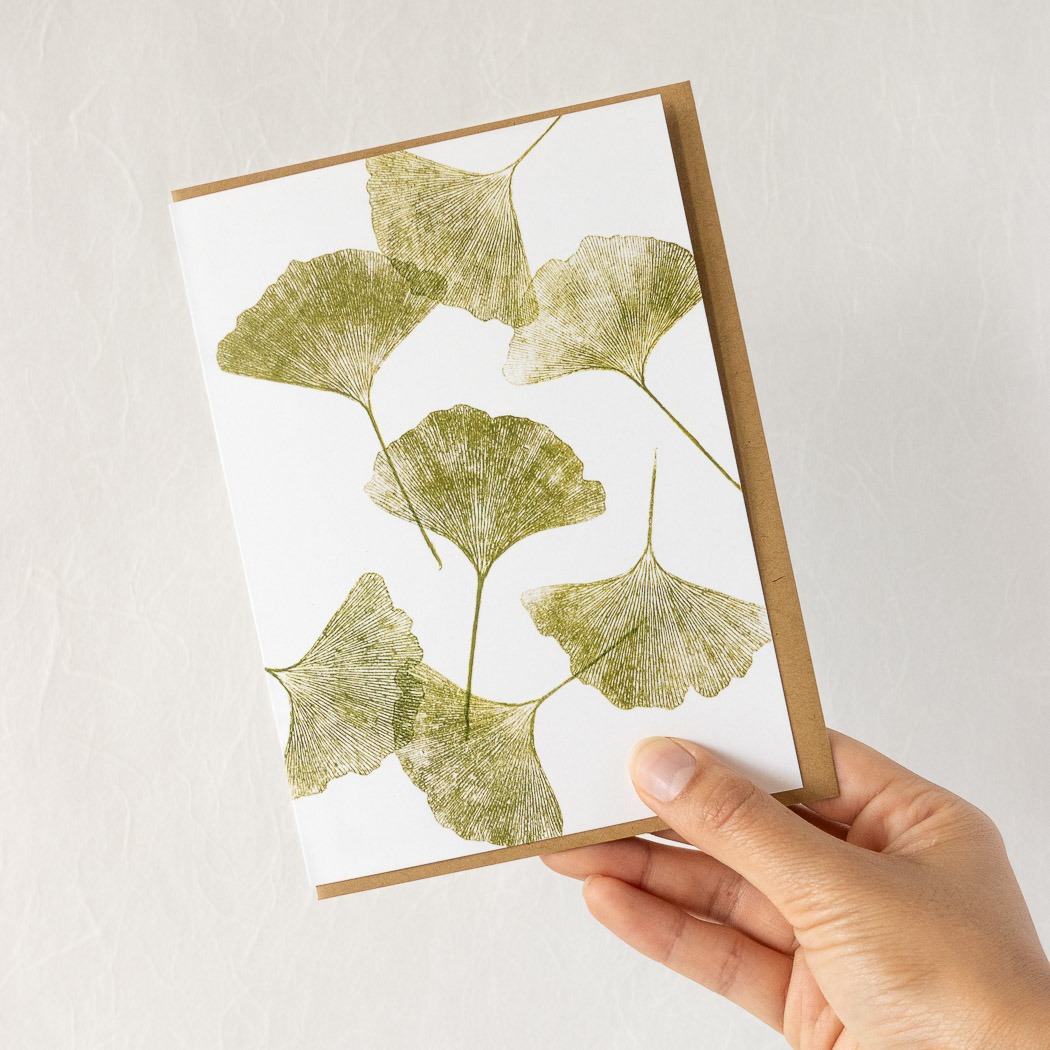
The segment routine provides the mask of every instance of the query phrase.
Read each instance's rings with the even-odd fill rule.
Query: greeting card
[[[685,736],[717,751],[788,802],[834,794],[836,786],[688,84],[674,86],[176,192],[172,217],[253,607],[284,770],[311,880],[321,897],[659,828],[633,791],[624,764],[632,742],[648,734]],[[245,718],[261,716],[259,697],[245,689]]]

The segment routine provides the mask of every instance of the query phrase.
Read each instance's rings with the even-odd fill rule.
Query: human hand
[[[680,838],[703,852],[633,838],[546,855],[542,860],[555,871],[584,880],[585,903],[597,919],[635,949],[737,1003],[780,1032],[796,1050],[1002,1050],[1050,1048],[1050,968],[994,823],[977,808],[847,736],[831,733],[841,797],[789,809],[693,743],[649,738],[632,753],[632,778],[641,798]]]

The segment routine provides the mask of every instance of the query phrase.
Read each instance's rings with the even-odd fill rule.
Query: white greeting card
[[[624,761],[633,742],[646,735],[687,736],[731,759],[770,792],[798,788],[802,782],[661,98],[651,95],[205,193],[172,204],[172,217],[255,616],[274,715],[310,878],[315,885],[368,886],[368,878],[521,846],[551,842],[652,817],[631,788]],[[256,715],[257,696],[244,695],[245,718]]]

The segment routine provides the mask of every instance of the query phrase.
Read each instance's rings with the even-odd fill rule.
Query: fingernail
[[[637,786],[660,801],[669,802],[676,798],[693,776],[696,766],[693,756],[676,743],[667,738],[653,738],[643,742],[633,756],[631,764],[632,776]]]

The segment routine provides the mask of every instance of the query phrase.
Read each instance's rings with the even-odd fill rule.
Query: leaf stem
[[[472,681],[483,587],[488,572],[478,571],[476,595],[466,681],[465,718],[465,726],[464,741],[468,740],[470,731],[470,704],[472,693]]]
[[[408,494],[399,476],[389,451],[378,426],[369,397],[366,401],[362,403],[371,423],[381,448],[395,480],[418,528],[431,553],[437,562],[439,569],[443,566],[439,555],[417,514],[412,504]]]
[[[646,550],[652,550],[653,525],[654,519],[655,495],[657,472],[657,449],[654,452],[648,522],[648,528]]]
[[[597,656],[583,666],[578,671],[532,702],[538,706],[555,693],[573,681],[603,659],[617,647],[637,632],[640,628],[640,624],[627,632],[604,650]]]
[[[740,492],[741,486],[721,465],[711,454],[670,410],[667,406],[663,404],[643,381],[633,380],[653,401],[681,431],[707,458],[732,485]]]
[[[493,174],[515,168],[548,133],[561,118],[560,114],[548,126],[516,160],[495,172]]]

